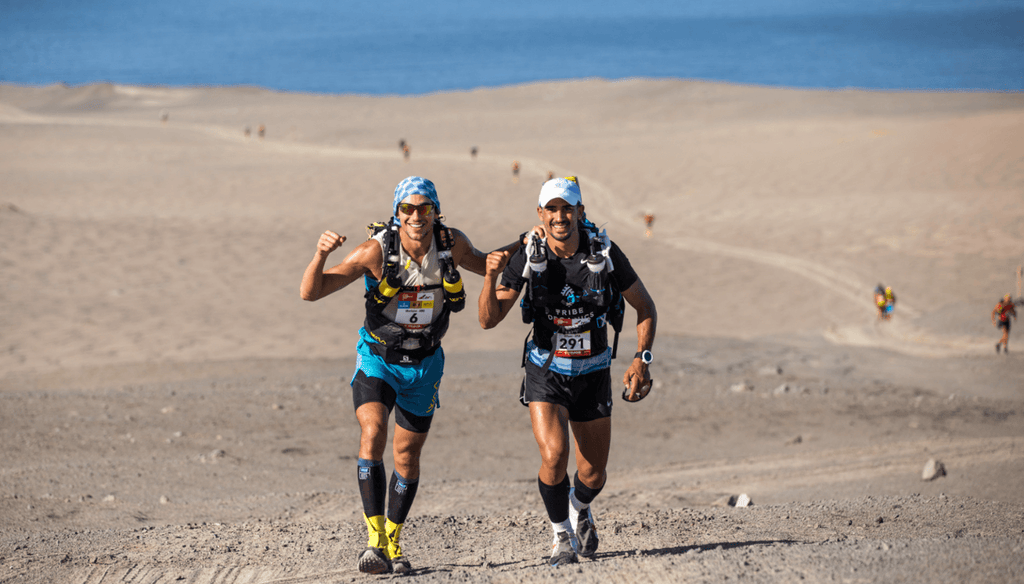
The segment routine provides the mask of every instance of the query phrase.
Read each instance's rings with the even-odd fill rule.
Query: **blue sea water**
[[[596,77],[614,79],[637,77],[699,79],[788,87],[1024,91],[1024,0],[568,0],[532,0],[497,2],[461,0],[352,2],[345,0],[181,0],[166,2],[131,0],[0,0],[0,82],[40,85],[61,81],[73,85],[102,81],[126,84],[185,86],[251,85],[286,91],[404,95],[508,85],[544,80]]]

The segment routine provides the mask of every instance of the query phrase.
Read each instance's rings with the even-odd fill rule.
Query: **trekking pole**
[[[528,239],[524,253],[527,260],[524,265],[522,276],[523,279],[529,279],[531,271],[530,266],[529,259],[534,252],[534,244],[535,238],[531,233],[531,237]]]
[[[542,274],[546,269],[546,251],[544,241],[536,233],[532,233],[525,253],[527,257],[527,261],[524,267],[522,277],[527,280],[531,273]]]

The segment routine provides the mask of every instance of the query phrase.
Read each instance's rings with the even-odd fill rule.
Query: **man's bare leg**
[[[531,420],[535,437],[541,454],[541,466],[538,476],[538,487],[554,532],[554,540],[551,557],[549,561],[552,565],[561,565],[576,562],[575,541],[569,516],[569,504],[570,482],[566,472],[569,454],[568,413],[565,407],[554,404],[541,402],[530,402]]]
[[[611,438],[611,417],[607,417],[587,422],[572,422],[571,426],[576,443],[577,474],[574,478],[574,486],[570,493],[570,522],[579,544],[579,556],[591,557],[597,552],[599,541],[592,511],[590,505],[604,487],[607,476],[606,468],[609,455]]]

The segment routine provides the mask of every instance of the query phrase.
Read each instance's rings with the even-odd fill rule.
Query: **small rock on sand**
[[[922,472],[922,480],[930,481],[946,475],[946,470],[943,463],[933,458],[933,459],[928,460]]]
[[[753,391],[753,386],[746,381],[735,383],[729,387],[730,391],[737,393],[741,393],[746,392]]]

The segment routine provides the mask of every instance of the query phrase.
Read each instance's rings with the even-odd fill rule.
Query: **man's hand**
[[[321,235],[317,245],[317,251],[325,256],[339,248],[346,240],[346,236],[340,236],[336,233],[328,230]]]
[[[502,272],[510,259],[511,255],[508,251],[502,250],[493,251],[488,254],[486,260],[486,275],[491,276]]]
[[[639,359],[635,359],[625,373],[623,378],[624,388],[623,397],[626,401],[633,402],[639,401],[648,395],[651,390],[652,382],[648,366]]]

